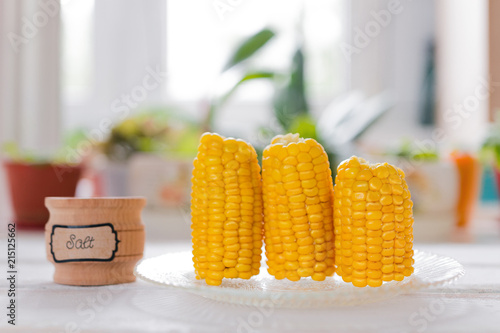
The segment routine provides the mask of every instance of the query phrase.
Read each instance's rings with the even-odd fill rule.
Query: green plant
[[[41,157],[37,156],[31,151],[25,151],[21,150],[16,142],[11,141],[3,144],[2,148],[2,152],[4,156],[5,156],[10,160],[17,163],[41,164],[45,164],[49,163],[50,159],[46,157]]]
[[[45,155],[38,153],[33,150],[25,149],[21,149],[17,143],[13,141],[10,141],[3,144],[1,149],[4,156],[9,160],[16,163],[20,163],[44,166],[44,165],[51,164],[75,165],[79,162],[68,162],[65,154],[66,150],[62,149],[57,150],[54,154],[45,154]],[[72,138],[65,137],[63,147],[76,147]]]
[[[494,165],[500,170],[500,112],[497,112],[496,118],[496,122],[492,124],[488,134],[484,141],[484,142],[480,151],[480,157],[481,161],[485,164]]]
[[[398,147],[394,150],[389,152],[389,155],[392,155],[406,159],[412,160],[425,161],[435,161],[439,160],[439,154],[437,150],[424,150],[416,147],[410,139],[403,139]]]
[[[124,120],[113,127],[107,139],[101,143],[101,149],[109,159],[117,161],[125,161],[134,154],[138,152],[145,152],[161,154],[170,156],[187,157],[195,156],[199,131],[197,124],[169,110],[161,109],[141,112]]]
[[[310,112],[306,91],[304,74],[305,60],[302,44],[298,44],[293,54],[290,67],[287,71],[277,71],[252,68],[247,62],[277,36],[274,31],[269,28],[265,28],[244,40],[236,49],[223,69],[222,74],[235,67],[239,66],[240,78],[232,87],[222,94],[211,101],[207,117],[204,126],[205,130],[210,131],[213,127],[216,113],[232,96],[243,84],[253,80],[269,80],[274,86],[274,97],[272,102],[275,119],[281,128],[277,129],[269,126],[261,128],[261,134],[267,141],[276,134],[289,133],[299,133],[301,137],[316,138],[321,144],[322,140],[318,135],[316,129],[316,122]],[[335,156],[333,152],[328,152],[331,165],[335,166]]]

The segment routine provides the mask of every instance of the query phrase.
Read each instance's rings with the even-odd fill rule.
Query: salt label
[[[118,249],[119,242],[116,231],[111,223],[106,223],[102,224],[74,226],[54,225],[52,229],[50,247],[51,254],[56,263],[72,262],[99,261],[112,261]]]

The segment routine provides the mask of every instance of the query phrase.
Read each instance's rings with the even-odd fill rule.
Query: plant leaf
[[[277,75],[273,72],[267,71],[252,71],[246,73],[230,90],[223,95],[220,99],[221,104],[225,103],[233,94],[237,89],[240,85],[248,81],[256,79],[272,79]]]
[[[267,44],[267,42],[275,36],[274,32],[268,28],[264,28],[264,29],[253,35],[246,40],[242,42],[230,58],[226,65],[223,67],[223,72],[236,65],[243,61],[251,56],[265,45]]]
[[[300,115],[309,115],[309,109],[305,92],[304,71],[304,56],[301,48],[299,47],[294,54],[289,79],[286,85],[281,89],[277,93],[274,100],[274,110],[276,118],[286,132],[290,132],[290,128],[293,123],[295,118]]]
[[[289,133],[297,133],[303,138],[309,138],[317,140],[316,123],[314,119],[308,114],[304,114],[302,115],[298,115],[292,122],[289,128]]]
[[[210,106],[209,113],[207,118],[207,122],[210,128],[213,128],[213,123],[216,111],[231,97],[240,85],[250,80],[259,79],[274,79],[277,75],[276,73],[268,71],[250,71],[245,74],[232,88],[215,101],[212,102]]]

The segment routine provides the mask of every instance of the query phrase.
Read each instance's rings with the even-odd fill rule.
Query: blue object
[[[481,202],[488,202],[497,201],[499,198],[497,191],[496,181],[495,176],[493,169],[489,167],[485,167],[483,170],[482,184],[481,189]]]

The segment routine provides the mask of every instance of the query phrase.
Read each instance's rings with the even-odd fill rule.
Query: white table
[[[216,332],[273,332],[369,332],[500,332],[500,240],[491,234],[479,237],[484,244],[416,244],[415,248],[453,257],[465,266],[466,275],[455,284],[439,289],[427,290],[399,296],[384,302],[354,307],[301,310],[295,309],[265,309],[221,303],[199,297],[185,292],[161,288],[142,281],[124,285],[97,287],[74,287],[58,285],[52,282],[53,267],[45,258],[43,233],[18,233],[18,264],[17,324],[14,328],[6,322],[5,310],[0,310],[0,331],[49,332]],[[162,241],[161,227],[149,234],[144,257],[156,256],[167,252],[189,250],[191,245],[186,241]],[[6,274],[5,259],[0,263],[0,309],[5,309],[7,302]],[[1,238],[0,249],[6,250],[5,239]]]

